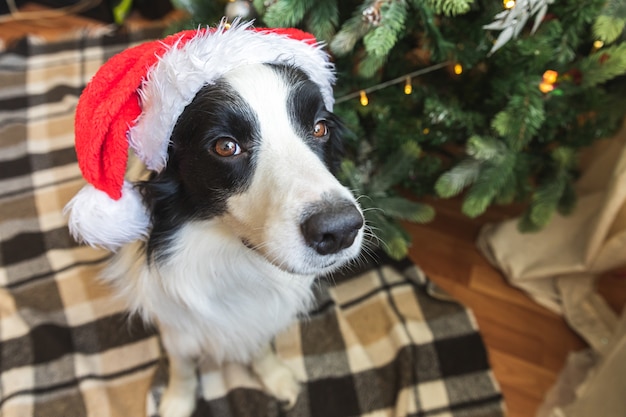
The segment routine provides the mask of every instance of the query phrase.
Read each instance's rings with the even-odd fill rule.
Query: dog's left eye
[[[326,122],[324,121],[319,121],[314,125],[313,130],[313,136],[317,138],[323,138],[327,136],[328,134],[328,127]]]
[[[223,138],[219,138],[216,142],[214,146],[214,150],[216,154],[222,157],[229,157],[239,155],[242,151],[240,146],[234,139],[225,137]]]

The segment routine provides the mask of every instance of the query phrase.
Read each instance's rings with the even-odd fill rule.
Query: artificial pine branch
[[[431,221],[434,216],[434,209],[428,205],[411,201],[394,193],[393,187],[403,180],[420,155],[420,148],[414,143],[409,142],[388,159],[382,166],[377,166],[367,163],[363,163],[358,166],[351,160],[344,160],[341,165],[339,179],[359,197],[359,201],[364,211],[366,222],[376,236],[379,244],[390,256],[397,259],[406,256],[410,243],[410,237],[403,229],[399,222],[403,220],[421,223]]]
[[[462,210],[465,215],[473,218],[483,214],[506,184],[510,182],[513,175],[516,163],[514,154],[510,153],[505,155],[497,162],[493,160],[484,162],[477,179],[467,192],[462,205]]]
[[[364,37],[364,43],[367,53],[380,57],[386,57],[395,45],[405,28],[404,24],[407,16],[407,10],[404,1],[392,1],[383,4],[381,8],[381,19],[378,25]]]
[[[563,172],[559,172],[558,174],[547,179],[537,187],[537,189],[533,196],[529,209],[529,214],[528,219],[532,224],[534,229],[538,230],[544,227],[549,221],[556,210],[569,180],[568,176]]]
[[[387,61],[387,57],[379,55],[371,54],[366,54],[358,64],[358,74],[363,78],[372,78],[377,72]]]
[[[599,84],[604,83],[618,76],[626,74],[626,42],[618,45],[614,45],[600,50],[590,55],[581,61],[580,66],[580,70],[583,74],[581,87],[586,88],[594,87]]]
[[[363,18],[363,13],[369,6],[369,0],[365,0],[359,7],[357,7],[351,17],[345,21],[336,35],[330,43],[330,50],[338,56],[343,56],[353,51],[357,42],[363,38],[373,27],[372,25],[367,23]]]
[[[594,34],[597,38],[607,43],[610,43],[616,40],[623,32],[626,25],[626,21],[625,19],[607,15],[600,15],[594,24],[593,28]]]
[[[466,13],[470,10],[474,0],[427,0],[426,3],[433,9],[436,14],[443,14],[447,16],[454,16]]]
[[[400,183],[415,162],[419,157],[421,153],[420,147],[415,142],[407,142],[384,162],[379,171],[371,179],[368,189],[371,195],[375,195],[388,192],[391,187]]]
[[[449,198],[458,195],[461,191],[475,182],[480,172],[481,161],[473,158],[467,158],[462,161],[451,169],[440,176],[435,185],[435,191],[440,197]]]
[[[492,122],[492,126],[496,132],[504,138],[510,148],[515,150],[520,151],[533,139],[540,129],[545,118],[544,104],[542,100],[541,92],[533,85],[529,85],[524,96],[513,96],[510,100],[506,108],[495,116]]]
[[[562,38],[564,43],[576,54],[583,45],[591,39],[591,26],[602,11],[605,5],[607,0],[585,0],[585,4],[582,8],[579,0],[561,0],[553,5],[552,10],[558,14],[563,30]],[[573,55],[568,63],[575,59]]]
[[[520,162],[523,158],[516,158],[515,164],[512,168],[513,174],[503,178],[503,182],[498,192],[494,198],[493,203],[500,205],[507,205],[513,203],[521,193],[519,189],[523,187],[518,183],[525,177],[524,172],[520,172],[519,168]]]
[[[424,95],[424,114],[429,120],[432,126],[436,125],[448,129],[460,128],[468,132],[474,132],[477,127],[482,125],[485,121],[484,115],[471,109],[463,108],[458,99],[448,97],[444,98],[439,96],[433,91],[426,91],[429,93]]]
[[[380,247],[391,257],[395,259],[401,259],[407,256],[409,247],[410,237],[406,231],[399,223],[392,221],[375,208],[364,207],[364,214],[366,218],[366,223],[375,234],[376,238],[372,243]]]
[[[392,196],[383,196],[385,197],[372,198],[373,205],[379,209],[386,216],[396,219],[420,223],[426,223],[431,222],[435,215],[434,210],[431,206],[417,202],[412,201],[402,197]]]
[[[426,38],[430,39],[430,43],[429,47],[431,51],[433,59],[437,61],[442,61],[449,58],[455,48],[454,44],[444,37],[438,24],[434,11],[420,0],[412,0],[411,3],[414,8],[416,13],[420,18],[420,22],[423,26],[423,30]]]
[[[265,9],[265,13],[263,17],[265,23],[270,26],[275,27],[290,27],[298,25],[303,19],[306,14],[316,3],[312,0],[276,0],[275,2]]]
[[[481,161],[494,161],[499,163],[508,150],[505,144],[495,138],[488,136],[473,135],[468,139],[466,147],[466,152],[468,155]]]
[[[571,181],[567,181],[565,185],[561,197],[558,202],[557,206],[557,210],[561,215],[566,216],[572,214],[576,207],[577,199],[576,191]]]
[[[329,42],[332,38],[339,24],[339,11],[337,5],[336,0],[318,0],[313,8],[310,9],[305,23],[306,28],[319,40]]]
[[[252,0],[252,4],[258,15],[263,16],[265,15],[266,11],[266,5],[270,5],[269,4],[266,0]]]
[[[593,25],[593,32],[595,37],[607,43],[611,43],[618,39],[623,32],[626,25],[626,3],[622,0],[608,0]]]

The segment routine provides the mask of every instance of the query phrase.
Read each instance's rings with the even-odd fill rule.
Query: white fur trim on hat
[[[128,133],[130,145],[148,169],[159,172],[166,166],[169,139],[179,116],[203,86],[214,82],[229,71],[246,64],[271,63],[281,63],[293,65],[301,69],[319,86],[327,108],[332,111],[334,100],[331,86],[335,82],[334,68],[321,44],[313,45],[278,34],[248,30],[252,23],[235,22],[228,30],[222,24],[214,31],[198,32],[197,36],[189,40],[182,47],[176,44],[161,57],[159,61],[149,72],[139,92],[141,97],[142,114]]]
[[[76,240],[94,247],[100,247],[114,251],[126,243],[147,237],[150,224],[150,218],[146,208],[143,204],[141,194],[129,183],[125,181],[122,191],[122,197],[117,201],[112,199],[104,192],[97,189],[90,184],[85,185],[67,205],[64,210],[65,214],[69,213],[69,219],[68,223],[71,234]]]

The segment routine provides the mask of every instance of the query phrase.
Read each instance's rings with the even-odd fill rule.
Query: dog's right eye
[[[318,121],[315,125],[312,132],[314,137],[320,139],[325,138],[328,134],[328,127],[326,121],[321,120],[323,121]]]
[[[229,157],[239,155],[242,151],[240,146],[233,138],[224,137],[219,139],[215,142],[214,149],[216,154],[222,157]]]

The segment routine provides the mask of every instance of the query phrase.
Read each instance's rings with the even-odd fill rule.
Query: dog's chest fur
[[[248,362],[259,349],[309,307],[312,301],[311,286],[315,276],[331,272],[358,255],[363,234],[362,216],[352,194],[339,184],[331,172],[338,141],[339,122],[325,108],[319,90],[302,72],[289,67],[257,65],[241,69],[202,89],[182,113],[173,131],[166,169],[140,184],[151,214],[153,227],[147,241],[128,245],[119,251],[105,275],[127,302],[130,310],[159,325],[166,350],[179,356],[196,357],[207,354],[218,362],[229,360]],[[316,220],[306,225],[307,230],[323,226],[326,220],[314,215],[327,213],[337,218],[342,229],[350,229],[343,241],[328,244],[326,237],[303,231],[307,218]],[[234,150],[232,156],[219,155],[223,150]]]
[[[218,362],[230,360],[246,363],[265,343],[291,323],[299,313],[307,310],[312,300],[311,286],[314,276],[295,276],[283,271],[268,263],[258,254],[241,251],[241,243],[233,239],[223,225],[215,221],[188,224],[180,231],[181,236],[178,240],[180,255],[157,268],[148,266],[143,256],[137,259],[137,254],[142,252],[139,244],[125,248],[111,265],[108,271],[108,277],[133,277],[132,281],[117,280],[118,288],[129,302],[131,311],[136,311],[146,318],[157,319],[164,338],[176,334],[165,341],[169,348],[186,357],[209,355]]]

